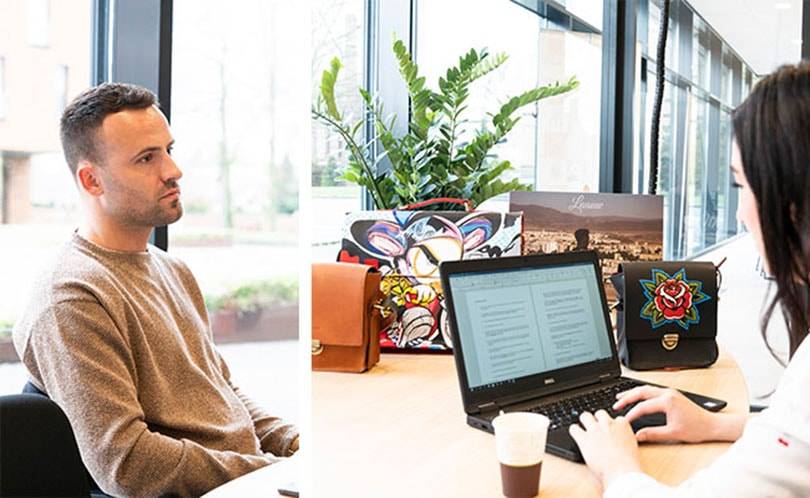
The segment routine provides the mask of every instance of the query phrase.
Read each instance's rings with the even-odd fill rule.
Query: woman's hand
[[[633,403],[638,402],[625,416],[628,422],[632,422],[642,416],[655,413],[665,413],[667,422],[665,426],[647,427],[638,431],[635,436],[638,442],[659,442],[663,441],[698,442],[718,439],[718,426],[723,424],[717,415],[702,408],[691,401],[678,391],[674,389],[662,388],[646,385],[635,388],[617,395],[618,401],[613,405],[613,409],[618,411]]]
[[[613,478],[623,473],[640,471],[638,451],[638,445],[628,422],[621,416],[613,419],[602,409],[593,414],[587,412],[580,414],[581,426],[574,424],[569,427],[570,434],[577,444],[587,464],[600,480],[605,488],[609,485]]]

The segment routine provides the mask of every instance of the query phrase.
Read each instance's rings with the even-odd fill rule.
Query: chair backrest
[[[49,396],[32,383],[29,381],[24,385],[22,393],[32,394],[36,394],[47,397]]]
[[[58,405],[45,396],[25,393],[16,395],[0,396],[0,496],[52,496],[90,497],[90,486],[69,421]]]

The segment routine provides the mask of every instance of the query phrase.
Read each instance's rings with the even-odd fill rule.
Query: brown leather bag
[[[380,288],[381,275],[377,270],[367,265],[343,263],[314,263],[312,267],[312,369],[345,372],[362,372],[369,369],[379,361],[380,351],[378,335],[380,328],[380,314],[374,307],[381,297]]]

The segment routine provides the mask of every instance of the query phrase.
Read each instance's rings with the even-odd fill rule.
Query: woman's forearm
[[[745,425],[749,418],[749,414],[728,413],[713,413],[711,419],[708,429],[706,441],[725,441],[734,442],[742,435]]]

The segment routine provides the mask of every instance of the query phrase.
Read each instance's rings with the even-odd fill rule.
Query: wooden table
[[[495,456],[494,436],[467,426],[452,356],[388,355],[371,371],[362,375],[314,372],[312,383],[312,483],[315,497],[435,497],[501,497],[500,473]],[[729,402],[726,412],[748,413],[748,396],[745,381],[735,361],[722,351],[718,362],[708,369],[667,372],[625,372],[629,376],[721,398]],[[664,483],[677,484],[696,471],[707,466],[729,446],[726,442],[693,445],[677,444],[641,445],[641,459],[644,470]],[[601,496],[601,486],[585,466],[546,454],[541,479],[541,497]]]

